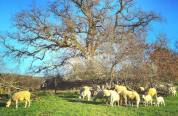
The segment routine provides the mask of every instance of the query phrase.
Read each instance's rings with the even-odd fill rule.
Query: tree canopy
[[[39,60],[43,61],[46,57],[50,57],[50,59],[47,63],[43,63],[39,66],[35,68],[35,72],[40,72],[48,70],[54,70],[69,63],[69,59],[78,57],[82,61],[92,62],[99,58],[102,63],[105,56],[109,56],[111,58],[108,58],[109,62],[110,72],[113,72],[113,67],[119,67],[116,65],[120,64],[122,59],[124,59],[126,63],[128,58],[138,62],[139,58],[140,57],[145,55],[145,50],[146,46],[145,41],[147,30],[152,21],[159,20],[161,19],[156,13],[152,12],[146,12],[135,7],[135,0],[56,0],[49,3],[47,8],[38,7],[35,5],[28,10],[24,10],[16,14],[13,19],[13,24],[17,30],[13,32],[9,32],[1,38],[4,44],[7,49],[7,53],[17,58],[24,58],[29,57],[33,58],[32,65],[34,61]],[[107,67],[107,64],[101,64]],[[99,54],[100,58],[97,57]]]

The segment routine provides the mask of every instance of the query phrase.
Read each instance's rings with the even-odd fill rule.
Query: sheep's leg
[[[133,107],[133,102],[132,101],[130,102],[132,107]]]
[[[25,100],[25,107],[24,108],[28,107],[27,106],[27,100]]]
[[[89,99],[86,100],[90,101],[90,96],[86,97]]]
[[[18,100],[16,100],[16,108],[18,108]]]
[[[119,100],[121,105],[124,104],[122,102],[122,98]]]
[[[113,101],[111,99],[110,104],[110,106],[113,106]]]
[[[161,105],[164,105],[164,101],[163,102],[162,100]]]
[[[131,102],[129,101],[128,100],[128,105],[131,106]]]
[[[130,104],[133,108],[133,101],[130,101]]]
[[[124,96],[125,102],[126,107],[127,105],[127,98],[128,97]]]
[[[119,101],[118,99],[117,104],[119,107]]]
[[[138,100],[136,101],[137,109],[139,106],[140,101]]]
[[[110,106],[113,106],[114,102],[113,98],[110,96]]]
[[[152,107],[153,102],[152,104],[152,100],[150,104],[151,104]]]
[[[147,105],[146,101],[145,100],[144,102],[145,108]]]
[[[28,99],[28,107],[30,107],[31,103],[30,99],[29,101]]]

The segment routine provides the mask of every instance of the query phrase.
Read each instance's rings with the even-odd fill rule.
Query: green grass
[[[72,93],[61,93],[63,94],[54,95],[50,94],[40,95],[41,99],[37,101],[32,101],[32,103],[31,107],[26,109],[22,107],[25,105],[22,102],[17,110],[14,105],[9,108],[5,108],[2,103],[0,109],[0,116],[178,116],[178,96],[174,97],[170,96],[169,97],[165,97],[166,106],[165,107],[163,106],[159,107],[153,106],[143,107],[143,105],[142,104],[139,108],[133,107],[126,107],[122,106],[116,107],[118,106],[111,107],[106,105],[102,102],[101,101],[93,102],[80,101],[77,99],[77,95]]]

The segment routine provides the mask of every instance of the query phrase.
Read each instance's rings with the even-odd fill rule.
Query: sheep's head
[[[6,107],[10,107],[11,103],[11,99],[6,102]]]
[[[140,87],[141,92],[142,91],[145,91],[144,87]]]

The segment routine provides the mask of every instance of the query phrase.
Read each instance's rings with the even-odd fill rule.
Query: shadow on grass
[[[0,107],[5,107],[6,105],[6,103],[4,102],[0,102]]]
[[[104,101],[102,100],[93,101],[93,100],[88,101],[80,99],[79,100],[79,95],[74,93],[61,93],[63,94],[59,93],[55,95],[57,95],[57,96],[63,99],[68,101],[69,102],[80,103],[87,104],[100,105],[98,104],[103,105],[105,105]]]
[[[86,104],[94,104],[92,105],[104,104],[104,103],[100,101],[101,102],[88,101],[83,100],[79,99],[64,99],[67,100],[69,102],[76,102]]]
[[[66,99],[78,98],[78,95],[73,93],[59,93],[55,95],[59,96],[58,97]]]

